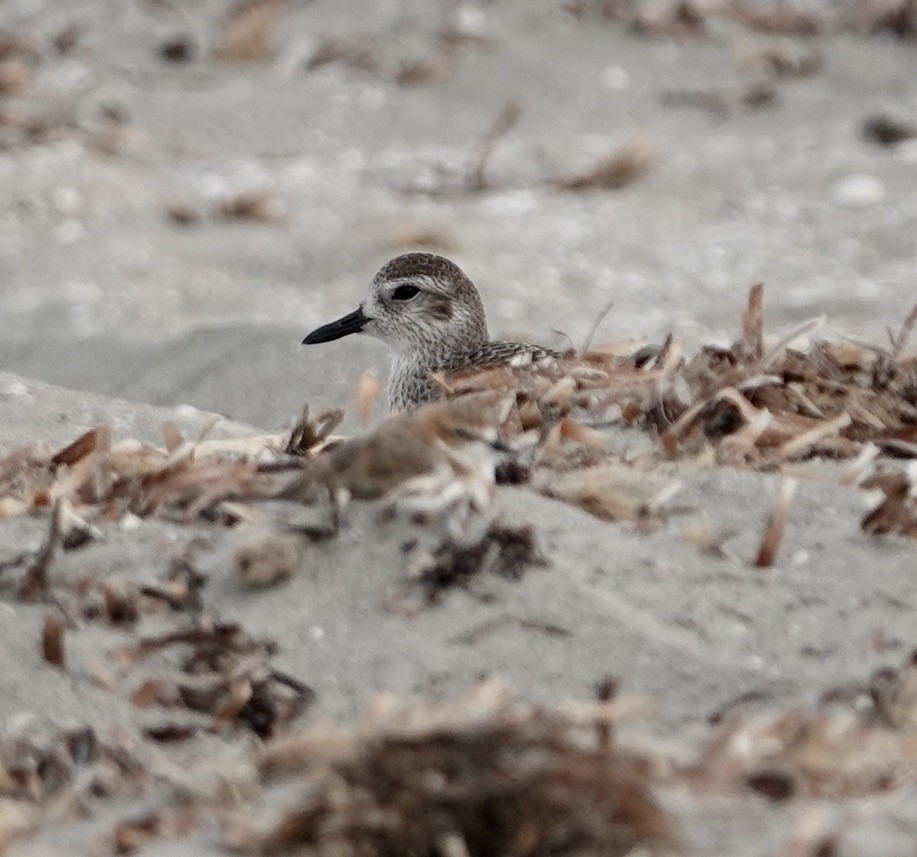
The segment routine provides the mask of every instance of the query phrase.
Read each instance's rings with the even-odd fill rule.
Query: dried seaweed
[[[272,781],[280,780],[288,796],[298,784],[301,796],[264,829],[230,824],[229,839],[246,854],[281,854],[306,846],[321,854],[468,854],[479,855],[576,853],[582,855],[624,855],[639,847],[662,846],[672,839],[670,824],[653,800],[641,759],[618,748],[610,738],[594,742],[600,728],[616,721],[621,702],[614,700],[571,709],[534,709],[514,703],[501,684],[487,681],[463,699],[439,706],[406,705],[392,700],[381,700],[365,722],[350,730],[324,726],[268,745],[260,755],[260,770]]]
[[[133,704],[142,708],[158,705],[170,708],[183,708],[210,716],[213,728],[234,723],[246,727],[260,737],[274,736],[286,729],[312,701],[315,695],[311,688],[271,667],[270,660],[276,648],[272,642],[254,639],[236,624],[212,624],[201,620],[194,625],[156,637],[145,638],[123,650],[120,657],[123,663],[133,666],[153,653],[180,648],[185,654],[179,659],[177,671],[156,675],[143,681],[132,695]]]
[[[516,526],[494,519],[482,531],[469,538],[450,534],[432,549],[417,542],[406,544],[405,549],[408,576],[423,585],[430,599],[449,587],[467,584],[472,577],[489,572],[512,580],[519,580],[529,566],[543,566],[547,563],[537,544],[533,528],[529,526]]]
[[[89,727],[50,732],[34,729],[25,734],[5,734],[0,737],[0,782],[5,798],[46,807],[55,802],[61,817],[78,818],[92,798],[124,796],[147,780],[148,773],[142,759],[123,738],[119,741],[101,736]]]

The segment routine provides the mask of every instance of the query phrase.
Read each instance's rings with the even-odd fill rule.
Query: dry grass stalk
[[[313,71],[336,62],[343,62],[356,68],[377,71],[379,62],[372,47],[368,41],[360,39],[324,39],[317,46],[306,63],[307,71]]]
[[[34,559],[29,565],[19,590],[20,596],[24,598],[32,598],[47,591],[49,586],[48,573],[51,561],[60,538],[61,512],[61,500],[56,500],[52,507],[47,537]]]
[[[797,486],[796,479],[789,477],[783,479],[774,508],[770,515],[753,564],[757,568],[770,568],[773,564],[781,543]]]
[[[521,118],[523,110],[523,103],[518,100],[511,100],[503,108],[488,131],[479,144],[477,153],[468,169],[466,184],[468,190],[475,192],[483,191],[489,186],[485,174],[487,165],[499,141],[507,135],[518,123]]]
[[[823,23],[813,15],[796,8],[793,4],[781,2],[764,7],[752,2],[733,3],[726,4],[725,12],[734,16],[736,20],[750,30],[777,35],[794,36],[814,36],[823,29]]]
[[[634,32],[647,36],[679,39],[699,37],[706,30],[706,14],[702,6],[692,0],[669,0],[669,2],[654,4],[638,4],[629,22],[630,27]]]
[[[763,283],[757,283],[751,287],[749,293],[748,304],[742,320],[742,339],[740,345],[740,355],[747,362],[760,361],[764,354],[763,343]]]
[[[66,670],[65,629],[66,625],[62,616],[57,612],[47,613],[43,621],[42,640],[42,655],[46,662],[62,670]]]

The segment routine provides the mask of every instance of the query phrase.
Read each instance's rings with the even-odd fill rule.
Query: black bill
[[[348,335],[362,331],[369,319],[363,314],[362,309],[359,308],[353,312],[337,320],[317,328],[305,337],[302,344],[317,344],[332,341]]]

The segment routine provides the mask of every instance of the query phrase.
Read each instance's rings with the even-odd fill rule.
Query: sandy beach
[[[844,857],[910,855],[917,849],[917,669],[914,355],[904,335],[917,281],[917,58],[906,20],[814,2],[760,21],[728,5],[563,3],[256,3],[242,13],[225,3],[22,2],[0,9],[0,185],[4,190],[0,273],[0,850],[13,855],[382,854],[639,854]],[[578,400],[511,438],[519,479],[487,464],[438,470],[406,495],[362,499],[340,472],[319,499],[267,497],[300,463],[280,451],[303,407],[346,410],[334,436],[374,439],[388,416],[381,393],[362,419],[356,389],[367,369],[383,382],[389,357],[383,345],[357,336],[305,350],[306,332],[355,308],[379,263],[410,248],[454,257],[481,288],[493,333],[576,350],[610,302],[591,344],[650,342],[670,399],[599,418]],[[690,370],[705,344],[744,373],[707,390]],[[596,357],[612,391],[640,372],[621,347]],[[864,524],[885,488],[901,491],[892,533]],[[772,561],[756,566],[769,520],[787,512]],[[763,337],[749,324],[749,287],[763,281]],[[600,472],[599,500],[559,486]],[[484,794],[525,827],[486,816],[471,796]],[[553,810],[582,840],[551,839]],[[676,436],[670,430],[695,402],[709,405]],[[793,375],[792,346],[822,373]],[[450,502],[467,511],[456,537]],[[299,458],[325,463],[318,441]],[[683,408],[665,429],[667,402]]]

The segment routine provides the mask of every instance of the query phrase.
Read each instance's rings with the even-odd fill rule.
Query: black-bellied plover
[[[525,343],[493,341],[489,339],[483,305],[476,287],[457,265],[443,257],[426,253],[410,253],[395,258],[382,267],[373,279],[368,293],[357,310],[312,332],[303,340],[304,344],[325,343],[359,331],[387,342],[396,351],[388,386],[389,405],[392,410],[410,409],[439,397],[443,390],[432,378],[433,373],[448,373],[471,367],[485,367],[497,365],[521,365],[560,355],[549,349]]]

